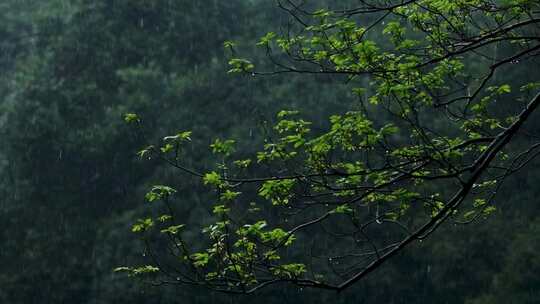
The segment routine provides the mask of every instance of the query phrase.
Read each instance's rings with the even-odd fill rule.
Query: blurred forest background
[[[345,80],[324,75],[284,75],[269,77],[234,76],[227,74],[227,55],[222,43],[227,40],[237,41],[245,54],[264,63],[265,53],[251,46],[269,30],[278,31],[290,18],[271,1],[258,0],[165,0],[161,1],[131,0],[3,0],[0,5],[0,303],[297,303],[301,302],[370,303],[536,303],[540,297],[540,244],[539,163],[535,162],[507,182],[497,201],[498,211],[487,219],[468,225],[446,225],[429,239],[411,248],[352,288],[340,294],[285,286],[273,287],[255,296],[243,297],[212,293],[201,289],[169,286],[154,287],[138,283],[112,271],[115,267],[131,263],[141,258],[140,245],[130,231],[131,222],[147,210],[143,200],[149,185],[166,181],[180,191],[182,216],[187,222],[200,223],[209,217],[208,206],[204,204],[205,189],[159,162],[139,160],[135,152],[148,142],[182,130],[194,130],[194,139],[184,163],[202,169],[212,161],[208,146],[216,136],[249,138],[237,148],[248,155],[261,141],[264,124],[283,108],[298,109],[314,121],[326,121],[329,115],[353,109],[356,103]],[[128,111],[142,116],[146,139],[123,123],[122,115]],[[511,76],[540,78],[540,69],[516,63]],[[312,5],[324,7],[329,1],[317,0]],[[355,3],[343,0],[343,6]]]

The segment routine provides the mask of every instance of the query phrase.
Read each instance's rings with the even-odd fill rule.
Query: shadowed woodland
[[[540,213],[538,188],[540,141],[540,4],[533,0],[364,0],[338,1],[310,0],[242,1],[6,0],[0,4],[0,140],[0,243],[0,302],[5,303],[362,303],[537,303],[540,298]]]

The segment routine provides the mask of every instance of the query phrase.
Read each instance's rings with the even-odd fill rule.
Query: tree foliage
[[[279,34],[271,31],[257,42],[272,65],[261,70],[255,60],[238,57],[237,45],[229,41],[224,46],[232,52],[229,72],[253,75],[312,74],[339,76],[349,84],[352,96],[358,100],[355,109],[329,116],[328,122],[310,121],[293,108],[279,112],[272,127],[267,130],[261,150],[247,157],[236,152],[235,145],[238,140],[216,139],[210,147],[215,156],[216,166],[199,172],[184,163],[181,155],[189,146],[188,139],[199,135],[182,131],[140,151],[139,155],[160,160],[200,181],[214,196],[203,203],[213,214],[213,221],[201,229],[201,236],[187,241],[184,231],[192,232],[174,210],[179,201],[172,186],[155,186],[146,196],[149,202],[162,201],[166,213],[139,221],[133,228],[145,241],[150,265],[118,268],[134,276],[150,274],[156,283],[201,285],[224,292],[251,293],[278,282],[289,282],[302,287],[343,290],[356,283],[413,243],[422,241],[446,222],[469,223],[495,212],[494,200],[505,180],[532,160],[538,153],[538,145],[526,127],[540,103],[539,83],[527,76],[509,78],[516,64],[538,65],[540,8],[537,1],[438,0],[384,1],[362,1],[354,7],[314,10],[303,2],[278,1],[278,6],[290,15],[292,22]],[[512,144],[533,141],[516,149],[509,148]],[[133,123],[137,120],[128,113],[126,121]]]

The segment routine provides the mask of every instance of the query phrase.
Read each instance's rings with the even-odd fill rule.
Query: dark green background
[[[283,108],[301,109],[308,117],[322,125],[329,115],[356,107],[355,101],[343,80],[324,76],[291,75],[272,77],[231,76],[227,72],[227,58],[222,45],[225,40],[235,40],[244,54],[264,63],[264,52],[251,46],[266,32],[279,29],[288,17],[276,8],[274,1],[218,0],[191,1],[99,0],[95,1],[3,0],[0,7],[0,303],[407,303],[538,303],[540,299],[540,238],[538,161],[508,181],[497,201],[498,211],[488,219],[466,226],[446,225],[428,240],[412,247],[354,287],[340,294],[285,286],[272,287],[252,297],[222,295],[186,287],[150,287],[111,272],[114,267],[134,263],[141,258],[141,245],[130,232],[131,223],[148,209],[143,200],[145,191],[154,183],[170,183],[180,190],[182,201],[179,208],[187,222],[200,223],[209,217],[204,203],[205,193],[198,183],[157,162],[141,162],[134,153],[145,144],[181,130],[194,130],[194,141],[184,159],[186,164],[195,168],[205,168],[212,164],[208,144],[217,136],[244,138],[238,149],[245,153],[253,152],[261,141],[262,123]],[[142,117],[146,136],[144,140],[122,122],[122,114],[133,111]],[[538,69],[517,64],[509,76],[538,78]],[[324,6],[323,1],[312,1],[314,6]],[[531,128],[540,128],[536,118]]]

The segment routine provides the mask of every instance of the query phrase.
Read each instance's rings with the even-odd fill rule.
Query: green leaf
[[[288,204],[289,200],[292,195],[291,189],[295,184],[295,179],[284,179],[282,180],[273,180],[267,181],[263,183],[259,190],[259,195],[265,198],[270,200],[275,205],[284,205]]]
[[[161,152],[163,153],[167,153],[173,150],[174,148],[174,146],[170,144],[166,144],[166,145],[160,148]]]
[[[509,93],[511,92],[511,88],[510,85],[506,84],[499,86],[498,90],[497,88],[497,93],[500,94],[504,94]]]
[[[171,136],[167,136],[163,138],[163,141],[170,141],[180,143],[180,142],[191,141],[191,139],[192,131],[183,131],[181,132],[180,132],[175,135]]]
[[[207,253],[196,253],[190,256],[193,260],[193,265],[196,267],[200,268],[205,266],[209,263],[210,257],[211,256]]]
[[[235,160],[233,163],[240,168],[246,168],[251,164],[252,160],[251,159],[248,159],[244,160]]]
[[[221,177],[217,172],[213,171],[209,173],[206,173],[203,178],[203,182],[205,185],[220,186],[223,184]]]
[[[146,266],[132,267],[118,267],[113,270],[115,272],[125,272],[130,276],[137,276],[141,275],[154,274],[160,271],[161,270],[157,267],[150,265],[144,265]]]
[[[354,210],[347,205],[348,204],[344,204],[337,207],[333,210],[332,209],[331,213],[339,214],[352,213],[353,211]]]
[[[138,115],[134,113],[126,113],[124,116],[124,121],[127,123],[131,123],[138,122],[140,121]]]
[[[269,32],[264,36],[263,36],[257,44],[257,46],[268,46],[272,40],[276,37],[276,34],[273,32]]]
[[[139,233],[147,231],[152,227],[154,226],[154,223],[152,219],[151,218],[147,218],[145,219],[139,219],[136,224],[135,223],[132,227],[132,232]]]
[[[229,73],[235,73],[246,72],[250,71],[254,69],[254,65],[249,60],[245,59],[238,58],[234,58],[229,61],[229,66],[230,64],[231,68],[228,72]]]
[[[141,158],[143,158],[148,155],[149,156],[152,151],[153,151],[155,147],[152,145],[151,145],[137,152],[137,155]]]
[[[224,41],[223,44],[224,48],[228,48],[231,49],[235,47],[236,45],[233,41],[227,40],[228,41]]]
[[[230,210],[230,208],[228,208],[224,205],[217,205],[213,207],[213,213],[217,215],[227,214]]]
[[[211,148],[213,153],[217,153],[222,154],[226,156],[228,156],[234,152],[235,150],[234,146],[235,142],[235,141],[230,139],[228,140],[224,140],[216,139],[213,144],[210,145]]]
[[[295,110],[282,110],[278,112],[277,117],[280,119],[282,119],[286,117],[286,116],[290,116],[299,114],[299,111]]]
[[[295,278],[300,276],[306,272],[306,266],[303,264],[297,263],[293,263],[291,264],[287,264],[274,267],[270,269],[275,276],[290,278]]]
[[[161,223],[168,221],[172,219],[172,216],[170,215],[164,214],[166,215],[162,215],[158,217],[158,221],[163,222]]]
[[[166,228],[161,230],[160,232],[163,233],[167,233],[172,235],[176,235],[185,225],[181,224],[180,225],[176,225],[170,226]]]
[[[235,199],[235,198],[241,194],[241,192],[236,192],[228,189],[220,195],[220,200],[225,201],[231,201]]]
[[[153,202],[160,199],[164,199],[167,198],[178,191],[168,186],[160,185],[156,185],[152,187],[150,191],[146,193],[146,198],[148,202]]]

